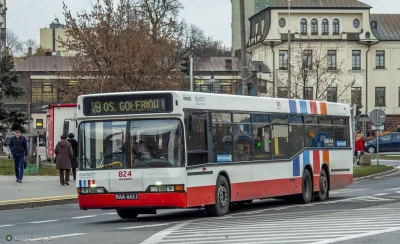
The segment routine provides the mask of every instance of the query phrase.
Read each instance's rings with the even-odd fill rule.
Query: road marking
[[[57,220],[47,220],[41,221],[27,222],[33,224],[46,223],[60,221],[56,219]]]
[[[70,234],[67,234],[63,235],[53,236],[44,237],[28,239],[28,241],[41,241],[48,240],[52,241],[50,240],[54,239],[68,237],[83,235],[88,234],[86,233],[74,233]]]
[[[70,219],[80,219],[89,218],[96,217],[99,215],[89,215],[85,216],[81,216],[73,217]]]
[[[121,230],[134,229],[144,228],[153,227],[161,226],[170,225],[174,223],[172,222],[171,222],[169,223],[155,224],[151,225],[135,226],[129,227],[117,228]]]
[[[175,231],[180,229],[188,225],[193,221],[191,219],[190,221],[186,221],[182,223],[176,225],[163,230],[153,235],[147,239],[140,243],[141,244],[156,244]]]
[[[317,242],[312,243],[315,244],[326,244],[340,242],[355,239],[370,236],[382,234],[391,232],[400,231],[400,227],[392,227],[394,228],[390,228],[382,230],[373,231],[361,234],[346,236],[334,239],[329,240],[325,240]]]
[[[374,196],[384,196],[390,194],[388,193],[381,193],[377,194],[374,194]]]
[[[5,227],[11,227],[16,225],[11,224],[9,225],[0,225],[0,228]]]

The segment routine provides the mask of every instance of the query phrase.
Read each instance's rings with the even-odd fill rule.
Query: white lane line
[[[374,194],[374,196],[384,196],[390,194],[388,193],[381,193],[377,194]]]
[[[0,228],[5,227],[11,227],[16,225],[12,224],[9,224],[11,225],[0,225]]]
[[[70,219],[77,219],[90,218],[98,216],[96,215],[89,215],[85,216],[81,216],[73,217]]]
[[[382,230],[373,231],[361,234],[352,235],[328,240],[325,240],[317,242],[311,243],[314,244],[327,244],[340,242],[364,237],[377,235],[385,233],[395,232],[396,231],[400,231],[400,227],[394,227],[390,228]]]
[[[49,220],[39,221],[29,222],[27,223],[36,224],[43,223],[56,222],[60,220],[55,219],[57,220]]]
[[[153,227],[161,226],[170,225],[174,223],[163,223],[161,224],[146,225],[140,226],[135,226],[129,227],[117,228],[121,230],[134,229],[144,228]]]
[[[159,243],[166,237],[172,233],[188,225],[194,221],[195,220],[190,220],[173,226],[165,229],[153,235],[147,239],[140,243],[141,244],[155,244]]]
[[[396,191],[396,193],[400,193],[400,191]]]
[[[44,237],[28,239],[28,241],[42,241],[47,240],[51,241],[53,239],[68,237],[83,235],[87,234],[85,233],[73,233],[71,234],[67,234],[63,235],[53,236]]]

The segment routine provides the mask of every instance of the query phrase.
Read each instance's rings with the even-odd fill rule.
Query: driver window
[[[381,140],[388,141],[386,140],[391,140],[391,135],[389,134],[390,135],[385,135],[381,137]]]

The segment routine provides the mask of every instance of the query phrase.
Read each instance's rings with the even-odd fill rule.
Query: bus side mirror
[[[198,121],[198,117],[195,115],[190,115],[189,118],[189,132],[197,131]]]

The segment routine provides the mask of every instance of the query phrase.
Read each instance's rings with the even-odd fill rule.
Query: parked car
[[[379,152],[399,152],[400,150],[400,132],[393,132],[379,137]],[[365,143],[365,147],[367,152],[372,153],[376,153],[377,149],[377,138],[373,140]]]

